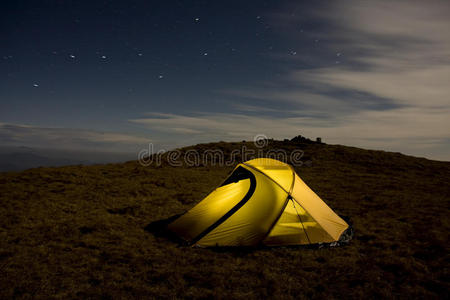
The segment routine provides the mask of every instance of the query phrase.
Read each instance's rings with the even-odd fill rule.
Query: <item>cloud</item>
[[[450,4],[446,1],[360,1],[352,0],[328,2],[326,7],[304,7],[302,3],[290,5],[270,16],[273,27],[294,46],[305,44],[305,35],[312,42],[320,40],[315,55],[276,53],[268,58],[279,62],[285,72],[279,80],[225,90],[221,94],[232,99],[230,104],[236,112],[230,113],[153,114],[131,121],[153,129],[176,133],[180,128],[192,134],[188,140],[227,139],[250,139],[253,135],[262,133],[277,138],[289,137],[299,134],[324,137],[325,141],[394,151],[450,161],[450,86],[448,82],[450,75],[450,17]],[[318,30],[306,30],[301,37],[296,29],[313,20]],[[306,61],[314,60],[314,67],[304,68]]]
[[[408,105],[420,107],[449,107],[450,87],[447,82],[450,77],[450,36],[446,33],[450,25],[450,4],[446,1],[343,1],[333,3],[329,9],[315,10],[311,15],[328,24],[327,30],[321,32],[322,39],[330,41],[328,47],[330,51],[336,49],[345,54],[346,63],[331,67],[325,67],[309,70],[295,70],[290,74],[291,80],[315,87],[344,89],[365,92],[375,96],[389,99],[401,105]]]
[[[193,116],[180,115],[176,114],[152,114],[146,118],[134,119],[129,121],[147,126],[154,130],[160,130],[172,133],[177,133],[180,126],[183,126],[187,130],[196,132],[196,139],[203,141],[217,140],[218,139],[231,140],[248,139],[257,134],[267,134],[273,136],[278,136],[295,131],[294,125],[302,120],[305,124],[313,120],[309,118],[295,117],[296,122],[288,118],[278,123],[278,119],[267,116],[263,118],[244,114],[206,113],[198,113]]]
[[[123,152],[134,152],[147,145],[151,140],[147,138],[120,133],[94,131],[81,129],[61,128],[48,128],[17,124],[12,124],[0,123],[0,138],[3,146],[22,146],[39,147],[56,149],[89,150],[100,151]]]
[[[428,112],[427,119],[423,119],[423,111],[415,108],[404,108],[400,110],[374,111],[365,111],[358,114],[340,119],[325,120],[312,117],[280,117],[262,116],[243,114],[220,114],[204,113],[191,116],[172,114],[155,114],[145,118],[130,120],[132,122],[146,126],[154,130],[161,130],[167,133],[172,137],[178,133],[179,126],[184,126],[185,130],[195,132],[190,138],[184,136],[180,145],[201,142],[207,142],[221,140],[235,141],[240,140],[252,140],[257,134],[264,134],[269,137],[284,138],[289,138],[297,134],[313,137],[320,136],[328,143],[337,143],[376,149],[396,151],[421,156],[425,153],[438,159],[448,159],[448,129],[439,126],[448,116],[448,112],[437,110]],[[392,130],[399,123],[403,123],[403,127]]]

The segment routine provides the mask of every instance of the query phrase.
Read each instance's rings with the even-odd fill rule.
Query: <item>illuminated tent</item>
[[[262,244],[267,245],[298,245],[337,242],[349,225],[328,207],[300,178],[291,166],[274,159],[258,158],[239,164],[223,183],[193,208],[168,225],[168,229],[192,245],[205,246],[246,246]]]

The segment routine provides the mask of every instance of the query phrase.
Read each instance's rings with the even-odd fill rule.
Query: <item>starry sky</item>
[[[3,1],[0,10],[0,144],[5,145],[107,151],[136,152],[151,144],[166,149],[203,142],[252,140],[257,133],[278,139],[290,138],[299,134],[313,138],[320,136],[325,142],[392,151],[441,160],[450,160],[450,3],[446,1],[178,1],[17,1]]]

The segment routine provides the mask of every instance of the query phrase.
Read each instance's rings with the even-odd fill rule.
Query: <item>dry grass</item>
[[[38,168],[16,173],[0,173],[0,298],[7,298],[102,298],[207,298],[211,297],[257,299],[269,297],[284,298],[317,298],[414,297],[449,298],[449,238],[450,164],[379,151],[370,151],[341,146],[272,142],[269,146],[289,150],[303,148],[313,165],[296,168],[299,175],[339,214],[351,217],[355,231],[354,240],[346,247],[320,249],[294,248],[239,249],[227,251],[181,247],[163,237],[157,237],[145,230],[149,223],[181,213],[199,201],[223,180],[232,167],[155,167],[142,167],[137,162],[92,166],[73,166],[57,168]],[[241,144],[219,143],[195,146],[199,149],[221,147],[228,152]]]

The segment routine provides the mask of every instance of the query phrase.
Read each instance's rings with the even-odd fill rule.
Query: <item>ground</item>
[[[354,239],[347,246],[331,248],[288,247],[268,248],[208,249],[181,246],[162,236],[156,236],[146,229],[150,223],[184,212],[197,203],[220,183],[233,168],[209,165],[172,167],[165,162],[145,167],[134,161],[121,164],[32,169],[21,172],[0,173],[0,298],[136,298],[233,298],[258,299],[270,297],[279,298],[364,298],[368,297],[425,298],[448,298],[449,294],[450,164],[388,152],[364,150],[345,146],[289,141],[270,141],[268,148],[283,149],[288,152],[301,149],[305,154],[302,158],[304,164],[296,167],[297,173],[337,214],[350,217],[355,231]],[[245,145],[251,148],[252,143],[207,143],[182,150],[222,149],[226,153]]]

